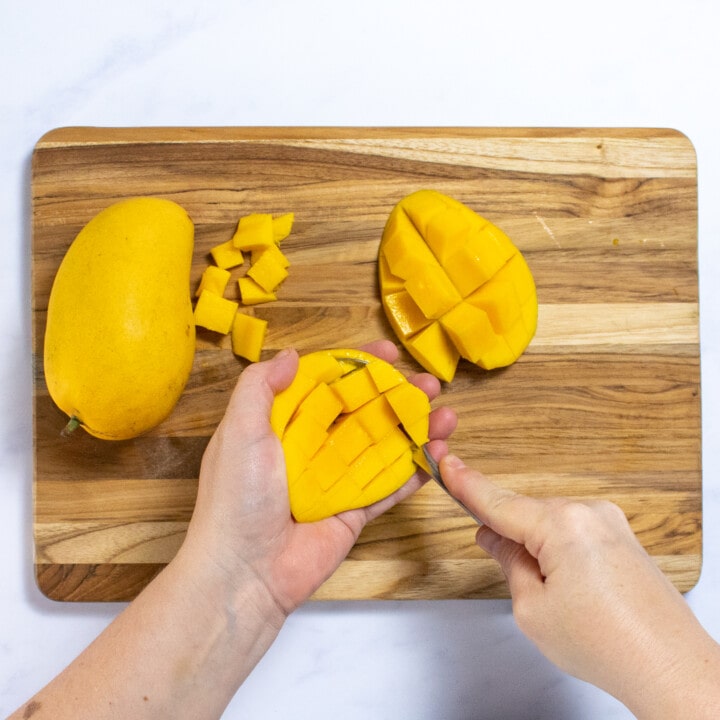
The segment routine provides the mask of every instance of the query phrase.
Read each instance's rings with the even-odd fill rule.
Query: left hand
[[[251,365],[244,370],[232,395],[225,415],[210,441],[202,461],[197,501],[186,542],[202,549],[208,559],[232,582],[234,576],[245,581],[248,572],[261,581],[283,613],[287,615],[305,601],[334,571],[347,555],[366,524],[419,488],[428,479],[424,472],[418,472],[401,488],[389,497],[368,507],[344,512],[315,523],[296,523],[290,513],[284,458],[282,447],[269,422],[274,396],[290,384],[297,370],[298,356],[294,350],[282,351],[271,360]],[[446,440],[455,428],[456,416],[449,408],[437,408],[430,415],[431,450],[438,459],[447,453]],[[397,361],[398,350],[390,341],[378,341],[362,348],[389,362]],[[430,374],[420,374],[409,379],[433,400],[440,392],[440,382]]]

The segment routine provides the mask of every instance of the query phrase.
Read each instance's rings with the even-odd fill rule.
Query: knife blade
[[[430,453],[427,444],[421,446],[423,454],[430,470],[430,475],[435,481],[445,492],[457,504],[479,525],[483,525],[483,523],[467,506],[451,494],[451,493],[445,484],[440,473],[438,465]]]

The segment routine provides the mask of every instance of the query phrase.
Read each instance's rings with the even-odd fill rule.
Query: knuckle
[[[621,533],[629,527],[627,519],[622,509],[616,504],[607,500],[598,500],[580,501],[565,499],[554,500],[554,505],[551,511],[552,522],[555,529],[567,542],[580,543],[589,539]]]
[[[570,500],[557,500],[551,514],[555,517],[554,524],[563,531],[564,534],[573,537],[582,537],[586,535],[589,526],[595,524],[595,514],[592,508],[586,504],[582,502]]]

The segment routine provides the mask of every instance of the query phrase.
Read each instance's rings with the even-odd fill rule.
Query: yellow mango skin
[[[56,405],[95,437],[110,440],[124,440],[140,435],[162,422],[176,405],[191,372],[195,346],[195,331],[189,281],[194,241],[194,226],[186,211],[174,202],[157,198],[132,198],[113,204],[93,217],[72,242],[58,269],[49,298],[44,348],[44,369],[48,390]]]

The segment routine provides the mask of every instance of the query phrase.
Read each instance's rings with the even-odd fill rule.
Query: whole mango
[[[49,299],[44,349],[44,373],[51,398],[71,419],[68,427],[79,424],[92,435],[106,440],[122,440],[138,436],[164,421],[176,404],[191,373],[195,347],[195,333],[189,279],[194,243],[194,225],[186,211],[174,202],[160,198],[140,197],[120,201],[101,211],[85,225],[70,245],[56,274]]]

